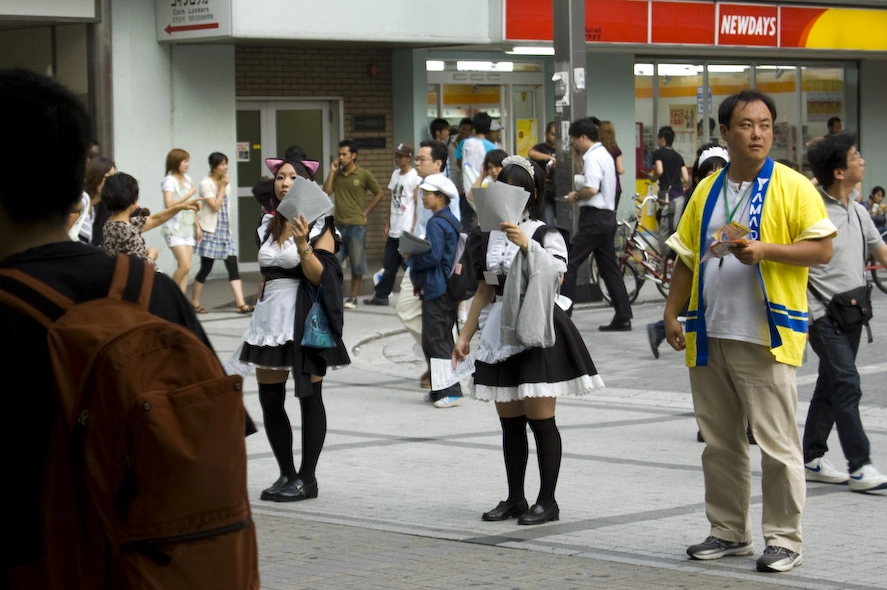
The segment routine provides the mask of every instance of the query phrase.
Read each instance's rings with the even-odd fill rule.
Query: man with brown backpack
[[[80,195],[90,128],[88,113],[70,91],[49,78],[22,69],[0,70],[0,123],[7,139],[0,148],[0,171],[6,179],[0,193],[0,328],[6,337],[0,364],[4,375],[23,384],[5,395],[7,415],[16,416],[2,430],[3,465],[16,481],[5,490],[10,510],[3,561],[2,587],[16,589],[111,588],[259,588],[256,541],[247,494],[244,423],[251,424],[243,409],[241,377],[225,375],[189,303],[170,280],[135,258],[108,256],[104,251],[68,240],[65,221]],[[35,180],[51,172],[53,182],[42,187]]]

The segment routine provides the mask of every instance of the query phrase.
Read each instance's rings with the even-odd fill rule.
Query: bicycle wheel
[[[664,273],[661,281],[657,282],[657,288],[662,296],[667,299],[671,280],[674,268],[674,261],[669,258],[666,262],[667,267]]]
[[[875,261],[873,257],[870,256],[867,261],[867,264],[872,267],[870,271],[874,283],[882,292],[887,293],[887,269],[886,269]]]
[[[621,267],[623,280],[630,303],[634,303],[643,284],[643,280],[634,266],[634,261],[630,259]],[[608,304],[612,305],[612,300],[604,282],[599,273],[594,259],[592,256],[591,265],[591,271],[592,279],[597,282],[603,298]]]

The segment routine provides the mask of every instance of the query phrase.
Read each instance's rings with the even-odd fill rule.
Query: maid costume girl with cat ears
[[[317,497],[318,489],[315,470],[326,435],[326,415],[322,397],[322,381],[328,366],[346,365],[351,362],[342,341],[343,315],[341,291],[342,271],[335,255],[338,239],[331,216],[319,219],[313,224],[306,223],[306,218],[288,220],[272,211],[265,214],[258,231],[261,242],[258,259],[263,278],[258,300],[248,328],[244,333],[240,361],[255,367],[266,433],[280,471],[279,479],[261,493],[261,500],[280,502],[298,501]],[[323,285],[321,301],[336,341],[336,347],[324,349],[301,347],[303,325],[319,285]],[[274,175],[271,201],[276,209],[298,176],[311,179],[316,168],[307,167],[305,161],[273,159],[265,162]],[[295,382],[295,394],[299,399],[302,418],[302,464],[297,472],[294,466],[292,428],[284,406],[286,382],[291,371]]]

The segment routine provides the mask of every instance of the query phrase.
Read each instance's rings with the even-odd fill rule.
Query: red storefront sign
[[[715,36],[712,28],[715,12],[714,4],[694,2],[651,2],[651,44],[713,45],[715,41]]]
[[[585,36],[588,44],[652,44],[787,48],[807,48],[887,52],[887,37],[883,33],[887,24],[887,10],[767,5],[746,3],[718,3],[710,1],[634,0],[585,0]],[[504,0],[505,41],[551,41],[553,37],[552,0]]]
[[[717,45],[779,47],[779,8],[775,6],[768,6],[720,3],[718,7],[717,21]]]

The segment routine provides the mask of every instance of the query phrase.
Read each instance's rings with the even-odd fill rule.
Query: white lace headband
[[[503,168],[510,164],[520,166],[528,172],[532,179],[535,179],[535,175],[534,170],[532,165],[528,159],[518,155],[512,155],[514,156],[509,156],[502,160],[502,164]]]
[[[723,159],[727,162],[731,161],[730,160],[729,154],[725,148],[719,146],[715,146],[705,150],[700,154],[697,166],[701,165],[704,161],[712,157],[719,157]]]

